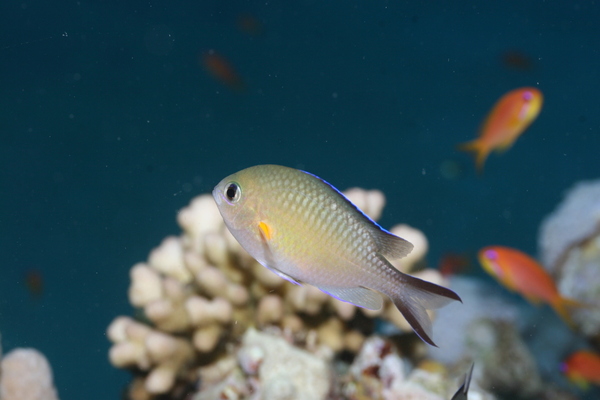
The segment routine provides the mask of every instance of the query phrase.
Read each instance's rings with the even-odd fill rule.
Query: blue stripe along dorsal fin
[[[389,259],[398,259],[407,256],[412,250],[414,246],[406,240],[395,235],[383,228],[373,220],[354,204],[340,191],[332,185],[323,179],[309,172],[301,170],[300,171],[317,179],[325,184],[342,197],[346,202],[348,204],[367,220],[372,235],[378,247],[378,253]]]

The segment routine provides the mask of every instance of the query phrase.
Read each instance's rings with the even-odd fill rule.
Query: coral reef
[[[578,301],[585,304],[600,304],[600,180],[579,183],[569,190],[565,198],[555,211],[545,218],[540,228],[539,239],[540,258],[545,267],[552,273],[556,281],[560,293],[564,296]],[[596,307],[575,307],[570,311],[577,330],[587,336],[600,340],[600,310]]]
[[[468,352],[475,363],[476,367],[473,374],[473,379],[479,383],[483,388],[507,395],[528,397],[537,395],[542,389],[542,382],[534,359],[512,323],[505,321],[486,318],[481,318],[472,322],[467,332]]]
[[[508,299],[505,290],[498,285],[475,277],[457,275],[449,278],[450,288],[461,295],[463,304],[451,304],[443,309],[439,310],[433,323],[434,333],[443,332],[443,335],[437,335],[437,341],[438,347],[427,347],[428,356],[446,365],[454,365],[462,361],[468,349],[467,338],[471,324],[478,319],[485,318],[515,323],[519,320],[520,312],[515,302]]]
[[[330,392],[332,380],[327,356],[310,353],[292,345],[283,338],[276,335],[260,332],[250,327],[244,335],[236,359],[231,356],[224,358],[218,363],[201,369],[201,388],[193,400],[225,399],[236,398],[283,400],[325,400]]]
[[[150,253],[147,262],[134,265],[130,271],[131,281],[129,299],[132,305],[142,310],[147,322],[139,322],[127,317],[117,317],[108,327],[108,337],[113,343],[109,357],[112,364],[120,368],[132,368],[138,376],[131,388],[130,397],[144,399],[160,394],[177,392],[180,387],[198,379],[197,367],[220,361],[227,344],[238,340],[251,325],[261,329],[273,326],[282,330],[290,341],[310,350],[327,348],[332,354],[345,350],[355,353],[360,348],[365,337],[373,331],[373,317],[378,316],[393,323],[406,333],[413,331],[391,301],[387,300],[383,308],[377,312],[361,309],[328,296],[312,286],[296,286],[284,280],[259,264],[245,252],[225,227],[211,195],[202,195],[192,200],[191,204],[179,212],[177,220],[184,232],[180,237],[168,237]],[[404,225],[392,228],[392,232],[399,234],[415,244],[414,256],[394,264],[400,269],[435,283],[444,284],[443,279],[437,271],[425,269],[417,272],[413,271],[427,251],[427,241],[422,232]],[[386,199],[381,192],[354,189],[346,194],[373,219],[379,217]]]
[[[449,380],[445,367],[440,364],[428,362],[423,362],[417,367],[408,372],[410,368],[410,362],[400,355],[392,343],[376,336],[367,339],[361,350],[350,367],[343,389],[344,398],[351,400],[444,400],[450,398],[457,389],[456,379]],[[493,400],[494,396],[477,387],[477,383],[473,383],[469,391],[469,399]]]
[[[51,368],[48,362],[42,353],[34,349],[24,348],[19,348],[11,351],[3,357],[0,366],[0,399],[5,400],[57,400],[58,398],[56,390],[53,383],[53,377]]]

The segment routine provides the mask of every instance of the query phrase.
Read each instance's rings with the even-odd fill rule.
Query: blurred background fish
[[[40,270],[35,268],[31,268],[26,270],[24,276],[24,284],[31,296],[37,299],[41,297],[43,293],[44,289],[44,281],[43,276]]]
[[[561,372],[573,383],[585,390],[589,389],[590,384],[600,385],[600,355],[590,351],[583,350],[572,353],[561,365]]]
[[[467,400],[468,398],[468,392],[472,376],[472,375],[474,364],[471,364],[471,366],[465,376],[464,382],[458,390],[451,399],[452,400]]]
[[[245,250],[264,266],[288,281],[298,284],[306,283],[315,286],[325,293],[342,301],[373,310],[379,310],[383,305],[382,292],[391,299],[421,339],[433,346],[431,322],[426,310],[439,308],[460,298],[451,290],[403,273],[392,266],[388,260],[406,257],[414,247],[411,243],[383,229],[363,213],[334,187],[314,175],[295,169],[273,165],[261,165],[242,170],[223,179],[213,190],[213,196],[227,227]]]
[[[486,159],[491,151],[495,150],[500,152],[508,150],[517,139],[537,117],[541,110],[544,95],[537,89],[532,87],[524,87],[509,92],[502,97],[494,106],[486,118],[480,130],[478,139],[459,145],[460,150],[474,153],[478,171],[482,171]]]
[[[516,249],[500,246],[489,246],[480,250],[478,257],[483,269],[510,290],[518,293],[525,297],[529,302],[536,305],[543,302],[549,304],[564,321],[571,325],[572,321],[569,315],[569,308],[585,306],[576,301],[563,297],[559,294],[553,279],[537,261],[528,255]]]
[[[502,53],[501,58],[502,65],[507,68],[513,70],[524,72],[529,72],[533,70],[535,65],[533,59],[523,52],[516,49],[506,50],[506,51]]]
[[[244,33],[253,36],[259,36],[263,35],[265,30],[264,25],[258,18],[253,15],[249,13],[239,14],[236,20],[236,24],[239,30]]]
[[[465,253],[454,253],[450,252],[444,254],[440,260],[438,266],[438,268],[441,274],[446,277],[457,274],[466,272],[470,268],[471,264],[470,257]]]
[[[225,58],[211,49],[201,56],[201,62],[205,69],[212,77],[236,92],[242,92],[245,90],[246,86],[241,77],[229,61]]]

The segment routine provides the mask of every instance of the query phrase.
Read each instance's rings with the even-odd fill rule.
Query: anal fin
[[[383,299],[380,293],[364,287],[339,287],[317,286],[323,292],[339,300],[353,304],[353,305],[371,310],[379,310],[383,305]]]

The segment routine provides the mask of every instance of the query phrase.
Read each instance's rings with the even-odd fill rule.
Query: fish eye
[[[485,257],[489,259],[490,260],[496,260],[497,258],[497,253],[493,250],[488,250],[486,251],[485,252]]]
[[[237,183],[233,182],[230,182],[226,187],[224,193],[226,198],[228,202],[233,203],[234,203],[238,202],[241,196],[241,189]]]

